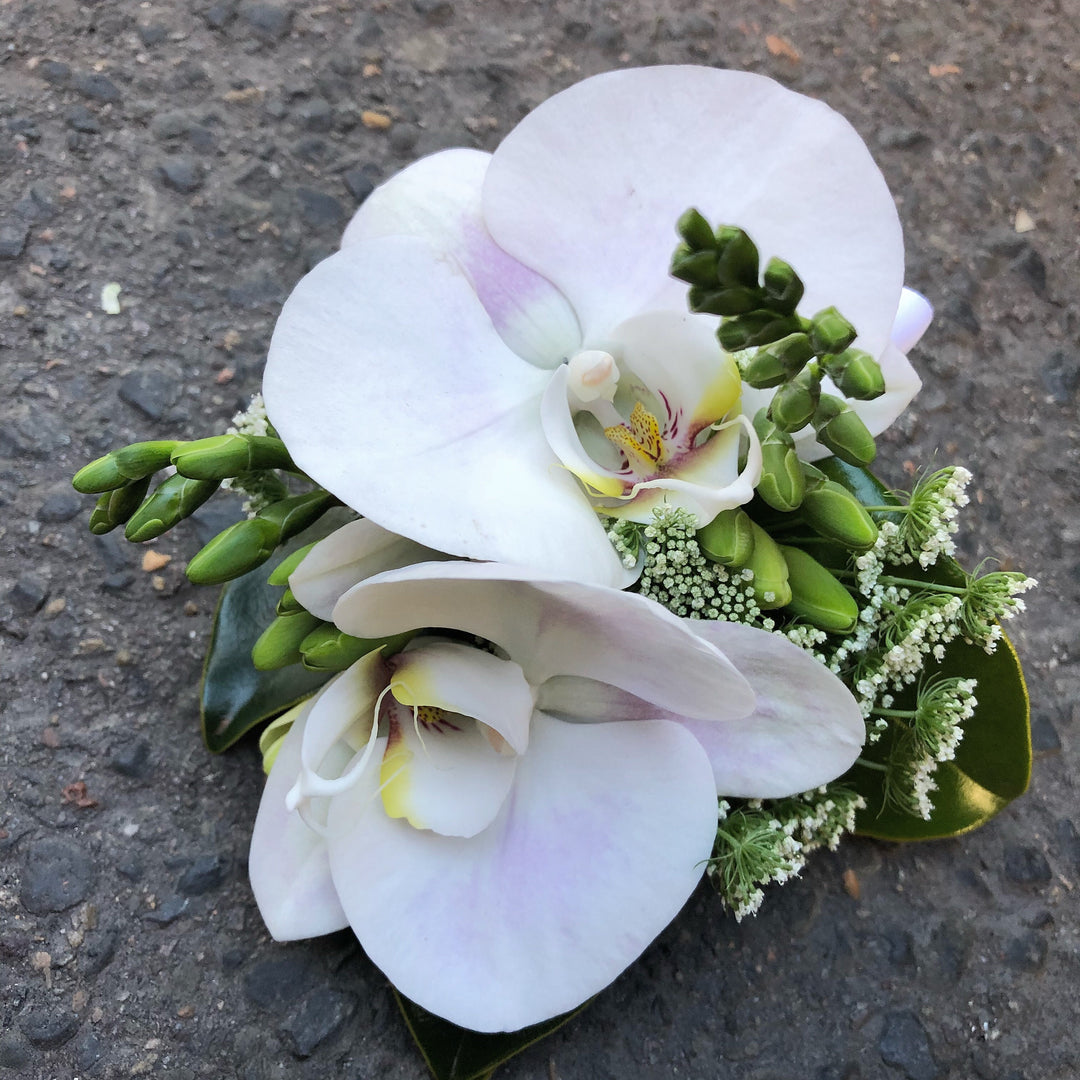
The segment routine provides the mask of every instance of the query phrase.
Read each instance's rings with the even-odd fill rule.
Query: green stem
[[[888,585],[905,586],[920,589],[925,589],[962,596],[966,596],[969,591],[969,587],[959,587],[949,586],[935,582],[900,577],[888,575],[881,575],[876,582]],[[854,571],[833,570],[833,574],[838,577],[858,578]]]
[[[916,712],[912,710],[902,710],[879,708],[872,709],[872,715],[908,719],[912,719],[916,717]]]
[[[881,772],[889,772],[888,766],[880,763],[871,761],[862,757],[857,757],[855,763],[855,764]]]

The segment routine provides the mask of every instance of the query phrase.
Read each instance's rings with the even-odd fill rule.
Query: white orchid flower
[[[479,1031],[516,1030],[573,1008],[612,981],[677,913],[699,881],[715,840],[718,795],[783,796],[827,782],[850,767],[863,741],[863,719],[851,694],[825,667],[782,637],[735,624],[683,621],[641,596],[493,564],[445,562],[414,565],[372,577],[350,589],[335,605],[334,620],[347,633],[377,639],[421,627],[439,627],[388,659],[374,652],[353,665],[297,710],[270,772],[254,830],[249,866],[254,894],[269,930],[279,941],[303,938],[351,926],[371,959],[406,997],[459,1025]]]
[[[901,300],[904,252],[897,214],[884,180],[855,129],[832,109],[757,75],[690,66],[620,70],[588,79],[551,98],[522,120],[492,155],[465,149],[445,151],[417,162],[371,194],[348,227],[341,251],[314,268],[287,301],[272,339],[263,387],[270,417],[300,467],[353,508],[391,530],[449,554],[535,566],[573,578],[623,587],[631,577],[611,548],[599,514],[623,514],[647,521],[660,500],[690,510],[703,522],[749,499],[761,466],[753,434],[740,472],[739,374],[715,341],[716,318],[687,314],[686,285],[667,276],[679,214],[694,205],[711,221],[741,225],[766,259],[775,254],[792,264],[805,283],[804,314],[835,304],[859,331],[856,345],[882,361],[888,392],[878,401],[854,405],[875,434],[891,423],[918,389],[919,380],[903,355],[928,307],[893,328]]]

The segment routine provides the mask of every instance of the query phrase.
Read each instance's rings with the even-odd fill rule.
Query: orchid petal
[[[755,706],[751,688],[727,659],[671,613],[649,599],[612,589],[569,582],[518,567],[493,564],[429,563],[388,572],[358,584],[337,603],[333,619],[345,632],[363,637],[385,637],[421,626],[450,626],[495,643],[521,666],[530,685],[538,686],[554,675],[580,675],[612,684],[680,715],[702,718],[746,716]]]
[[[765,261],[773,254],[790,262],[805,283],[804,314],[835,304],[859,330],[858,345],[877,357],[888,341],[902,284],[903,252],[899,219],[885,181],[855,129],[828,106],[790,91],[759,75],[701,67],[658,67],[610,72],[584,81],[547,100],[521,121],[494,153],[483,187],[484,218],[496,243],[559,287],[576,309],[587,344],[638,312],[661,290],[675,241],[675,221],[690,206],[696,206],[710,222],[737,224],[750,234]]]
[[[416,562],[435,560],[446,557],[440,553],[387,531],[368,519],[360,519],[344,525],[316,544],[290,576],[289,585],[296,598],[308,611],[322,619],[329,620],[335,603],[348,588],[369,576]]]
[[[568,404],[568,366],[563,365],[553,373],[541,399],[539,412],[545,437],[551,449],[564,467],[583,484],[589,497],[615,497],[624,493],[626,476],[598,461],[585,450]]]
[[[370,744],[377,730],[374,724],[377,702],[388,678],[388,667],[379,650],[361,658],[326,685],[315,699],[305,725],[301,750],[301,768],[295,784],[288,794],[287,802],[291,810],[304,800],[332,795],[349,785],[364,768],[371,755]],[[346,776],[336,769],[324,769],[324,762],[335,746],[343,746],[352,752],[368,747],[357,759]]]
[[[917,344],[929,326],[933,316],[933,308],[927,299],[915,290],[905,287],[902,291],[891,335],[892,344],[902,353],[907,353]]]
[[[419,160],[380,186],[365,200],[346,229],[341,243],[344,247],[387,236],[408,235],[427,240],[437,251],[457,259],[501,337],[515,353],[539,367],[552,368],[576,350],[581,340],[576,317],[567,301],[552,284],[509,255],[493,241],[482,219],[481,189],[491,155],[474,149],[450,149]]]
[[[458,264],[412,237],[392,237],[352,246],[322,262],[302,280],[286,303],[271,342],[264,383],[268,413],[298,466],[341,500],[385,528],[431,548],[457,555],[536,565],[621,588],[627,577],[599,522],[568,473],[557,466],[541,430],[536,402],[549,375],[515,356],[501,340]],[[433,315],[418,318],[418,301]]]
[[[503,755],[489,743],[478,723],[469,718],[451,715],[430,728],[410,715],[410,709],[397,708],[390,720],[388,737],[380,772],[380,787],[383,807],[388,817],[405,819],[414,829],[427,829],[444,836],[471,837],[487,827],[499,812],[513,784],[518,759],[512,754]]]
[[[561,720],[576,723],[606,722],[624,720],[687,719],[640,698],[628,691],[588,677],[562,675],[549,678],[539,689],[537,697],[537,709]]]
[[[571,726],[538,714],[529,754],[519,761],[514,791],[489,829],[470,839],[446,838],[386,817],[368,782],[333,800],[328,844],[333,877],[350,923],[370,957],[401,992],[427,1009],[466,1028],[482,1031],[515,1030],[572,1008],[602,988],[630,964],[675,915],[696,886],[714,840],[718,807],[710,768],[700,747],[676,723],[656,722]]]
[[[519,755],[527,750],[529,726],[534,704],[534,695],[519,665],[472,646],[452,641],[432,641],[422,639],[391,659],[393,695],[404,706],[430,706],[475,718],[500,736]]]
[[[275,762],[266,783],[253,830],[248,865],[251,886],[263,920],[276,941],[289,941],[331,933],[349,925],[331,878],[326,846],[322,836],[310,828],[298,814],[287,809],[286,796],[301,769],[301,747],[305,725],[314,703],[312,699],[294,709],[292,728],[284,735],[276,751]]]
[[[741,797],[774,798],[809,790],[835,779],[852,765],[863,744],[866,729],[859,705],[844,684],[814,657],[779,635],[730,622],[686,620],[694,632],[723,651],[749,681],[757,695],[757,705],[751,716],[722,723],[685,722],[685,726],[700,740],[712,763],[717,790],[722,794]]]

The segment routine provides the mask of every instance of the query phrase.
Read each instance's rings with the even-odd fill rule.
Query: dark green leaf
[[[394,990],[396,1000],[411,1034],[435,1080],[486,1080],[499,1065],[555,1031],[587,1006],[587,1001],[574,1010],[539,1024],[509,1033],[480,1033],[462,1028],[430,1013]]]
[[[883,805],[882,773],[856,764],[846,778],[868,802],[857,818],[856,833],[891,840],[924,840],[958,835],[979,827],[1027,789],[1031,768],[1031,749],[1028,697],[1019,661],[1010,642],[1004,637],[993,654],[958,640],[948,646],[944,660],[934,673],[977,679],[975,714],[964,723],[964,737],[957,748],[955,761],[941,763],[934,777],[939,789],[930,794],[935,807],[929,822]],[[883,761],[887,758],[890,744],[887,736],[863,753],[869,760]],[[914,688],[897,697],[897,708],[914,707]]]
[[[346,511],[333,510],[299,537],[278,549],[268,561],[222,587],[205,662],[200,693],[200,708],[204,741],[211,752],[221,753],[258,724],[271,719],[311,694],[326,682],[333,672],[310,671],[298,664],[272,671],[257,671],[250,653],[257,639],[276,617],[276,606],[283,589],[270,586],[267,580],[275,568],[298,548],[319,539],[352,518]]]
[[[280,590],[266,584],[269,571],[280,558],[275,555],[269,562],[226,584],[221,592],[204,667],[200,698],[203,738],[210,752],[223,752],[253,727],[279,714],[317,690],[331,673],[312,672],[298,664],[270,671],[258,671],[252,662],[251,649],[264,629],[273,621]]]

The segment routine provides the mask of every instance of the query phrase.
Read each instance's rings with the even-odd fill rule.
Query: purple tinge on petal
[[[503,340],[519,355],[540,367],[556,367],[580,344],[580,331],[568,303],[549,281],[511,256],[496,244],[482,223],[464,216],[461,222],[461,248],[454,253],[466,272],[482,304]]]
[[[471,149],[450,149],[420,159],[376,189],[362,205],[344,232],[342,247],[365,244],[379,238],[409,236],[424,240],[440,258],[452,258],[465,274],[502,339],[519,356],[542,368],[555,367],[580,341],[578,321],[571,307],[556,287],[538,273],[521,264],[495,243],[483,221],[481,191],[491,155]]]
[[[697,884],[711,850],[717,823],[716,793],[710,766],[699,744],[678,725],[663,721],[569,724],[537,714],[529,752],[519,760],[514,787],[491,825],[473,838],[442,836],[387,817],[373,792],[375,777],[334,799],[328,824],[331,873],[351,926],[370,957],[400,991],[430,1011],[464,1027],[481,1031],[513,1031],[574,1008],[612,981],[675,916]]]

